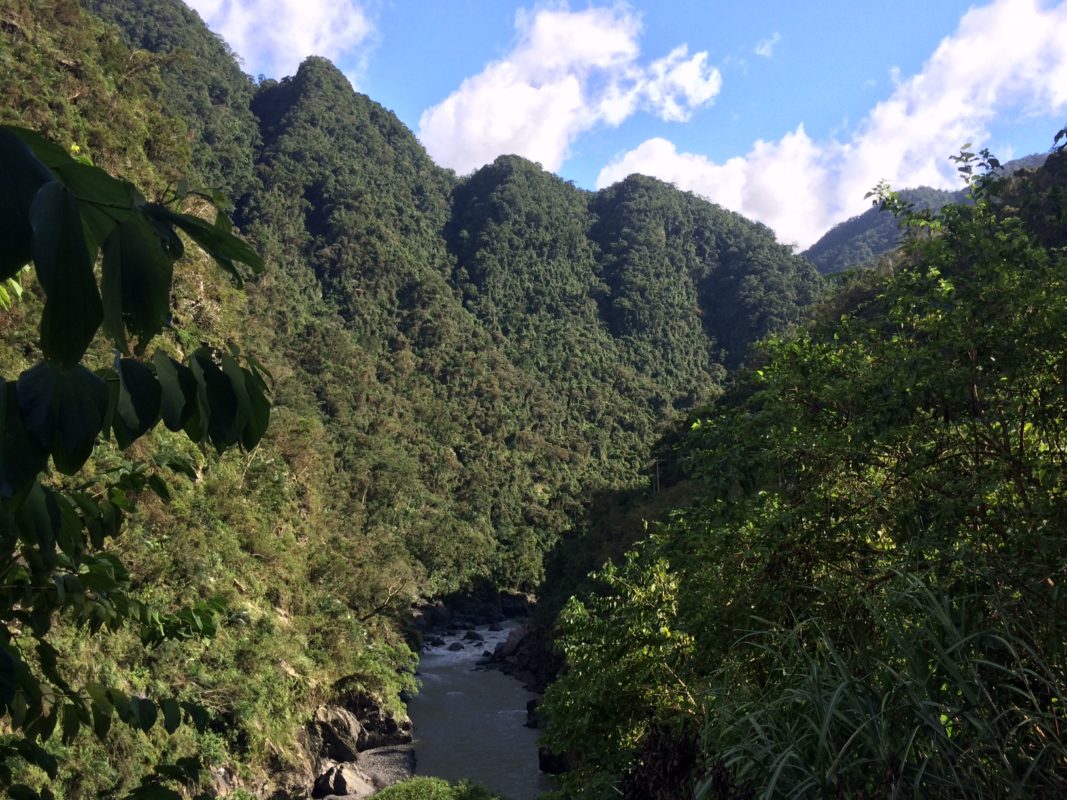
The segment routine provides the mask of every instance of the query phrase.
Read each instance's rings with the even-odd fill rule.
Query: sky
[[[883,179],[898,189],[922,185],[957,189],[960,184],[949,158],[965,144],[989,148],[1002,160],[1049,149],[1055,132],[1067,125],[1067,0],[817,0],[654,0],[563,2],[496,0],[186,0],[240,56],[246,73],[276,78],[291,75],[306,55],[325,55],[342,69],[357,89],[393,111],[412,129],[437,163],[464,175],[506,153],[521,154],[584,189],[600,189],[636,172],[659,178],[771,226],[781,241],[804,249],[829,228],[870,206],[864,195]]]

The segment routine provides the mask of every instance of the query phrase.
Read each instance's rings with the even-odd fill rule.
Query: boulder
[[[460,642],[456,641],[458,642],[454,642],[448,646],[448,651],[460,651],[464,649],[464,645]]]
[[[484,642],[484,638],[481,634],[476,631],[472,630],[468,630],[463,637],[465,641],[478,642]]]
[[[355,761],[359,749],[358,742],[363,732],[361,723],[353,711],[338,705],[326,705],[318,709],[309,728],[310,738],[318,743],[318,757],[336,762]]]
[[[348,798],[363,798],[370,797],[379,788],[354,764],[349,762],[331,766],[321,773],[315,781],[311,796],[315,798],[324,798],[338,796]]]
[[[497,658],[502,659],[507,658],[515,654],[526,635],[526,630],[524,626],[517,626],[510,632],[506,641],[499,647],[494,655]]]
[[[357,693],[348,697],[345,702],[345,707],[356,715],[361,726],[357,743],[357,748],[359,752],[379,747],[394,745],[407,744],[412,741],[412,725],[408,719],[397,719],[387,712],[371,697],[364,693]]]

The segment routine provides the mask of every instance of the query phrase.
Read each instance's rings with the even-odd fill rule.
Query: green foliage
[[[210,238],[228,222],[211,209],[220,187],[236,197],[232,215],[269,266],[243,294],[190,248],[163,301],[168,266],[137,222],[88,248],[103,255],[93,274],[101,303],[74,307],[71,293],[25,278],[26,296],[1,316],[0,372],[18,376],[36,361],[41,300],[54,306],[49,319],[81,320],[83,340],[98,317],[104,334],[87,347],[85,362],[106,368],[106,428],[115,445],[97,445],[78,478],[53,477],[57,491],[93,492],[121,475],[125,535],[106,544],[128,569],[126,594],[180,629],[185,607],[219,608],[211,639],[169,638],[145,652],[137,630],[125,625],[83,641],[78,628],[60,618],[49,635],[69,665],[69,684],[100,683],[138,697],[172,698],[212,711],[213,729],[137,736],[116,725],[106,748],[87,735],[70,742],[57,783],[70,798],[128,793],[153,766],[199,751],[205,762],[233,770],[247,786],[270,780],[287,789],[302,761],[299,728],[343,686],[358,686],[399,712],[398,692],[411,688],[412,654],[402,632],[411,603],[480,583],[533,589],[542,577],[544,555],[580,518],[590,496],[646,483],[647,449],[665,418],[717,392],[725,361],[742,361],[751,335],[791,324],[814,286],[813,273],[760,228],[653,181],[595,195],[581,192],[516,158],[463,181],[436,167],[394,115],[358,94],[329,62],[310,58],[291,79],[253,82],[194,14],[178,3],[89,2],[26,0],[4,10],[0,59],[9,77],[0,111],[3,121],[43,130],[66,151],[78,142],[109,172],[143,187],[146,208],[189,190],[179,175],[212,189],[188,196],[190,217],[152,219],[187,241],[205,240],[227,267],[240,257]],[[262,433],[264,405],[240,393],[229,344],[237,339],[263,361],[246,365],[253,376],[273,375],[270,428],[246,455],[231,447],[216,458],[196,444],[250,443]],[[35,373],[30,383],[56,400],[53,409],[99,410],[78,387],[100,384],[78,369],[71,374]],[[49,440],[64,466],[81,459],[95,423]],[[632,248],[613,242],[613,229],[633,228]],[[614,544],[592,545],[587,563],[598,564]],[[142,346],[161,328],[167,345],[156,352]],[[163,482],[156,469],[180,471],[189,481]],[[212,405],[210,388],[228,387],[234,395]],[[124,298],[144,293],[156,301],[128,308]],[[694,231],[714,245],[686,251]],[[75,274],[89,288],[83,257]],[[657,301],[641,311],[642,291]],[[163,427],[193,435],[170,438]],[[640,225],[645,209],[656,224]]]
[[[498,796],[485,789],[464,781],[457,784],[452,784],[437,778],[421,778],[412,778],[378,792],[375,796],[387,800],[498,800]]]
[[[897,575],[860,601],[861,614],[829,634],[818,617],[786,628],[771,626],[740,641],[709,702],[705,742],[739,785],[758,786],[761,796],[798,798],[844,791],[872,796],[1023,797],[1056,796],[1063,787],[1059,771],[1067,752],[1061,731],[1062,709],[1057,707],[1066,687],[1059,655],[1036,650],[1030,631],[1020,628],[1014,609],[1002,606],[986,617],[990,596],[979,594],[946,596],[929,588],[937,582],[927,575]],[[738,681],[737,667],[743,662],[765,666],[764,681]],[[716,797],[709,779],[697,796]]]
[[[179,120],[190,131],[192,164],[197,181],[233,197],[242,197],[256,186],[254,155],[259,142],[259,127],[248,106],[255,89],[252,80],[241,71],[232,52],[222,39],[207,29],[192,10],[179,0],[156,0],[148,14],[142,4],[129,0],[88,0],[82,4],[93,11],[96,16],[114,23],[131,49],[130,58],[160,71],[161,78],[153,88],[155,95],[172,118]]]
[[[563,793],[585,797],[612,797],[615,791],[602,780],[604,775],[621,774],[650,724],[696,713],[696,701],[682,677],[688,670],[687,663],[693,652],[693,638],[678,626],[678,581],[664,560],[644,561],[632,551],[621,569],[609,564],[595,577],[602,583],[601,594],[592,596],[586,604],[573,597],[560,614],[555,631],[568,668],[548,690],[543,706],[549,722],[544,742],[559,753],[582,753],[577,767],[561,776]]]
[[[159,719],[170,733],[184,716],[204,726],[203,710],[193,704],[134,696],[99,683],[70,684],[64,674],[64,659],[48,638],[59,616],[91,633],[128,624],[140,626],[143,644],[214,634],[214,607],[188,607],[176,614],[163,613],[131,595],[131,578],[123,562],[105,548],[105,540],[119,536],[131,493],[148,487],[165,498],[170,492],[158,473],[139,470],[134,463],[116,476],[98,474],[71,490],[46,475],[49,457],[58,473],[77,475],[97,446],[97,437],[113,432],[119,446],[126,449],[159,421],[164,394],[175,421],[195,442],[210,441],[220,451],[238,443],[253,448],[264,432],[269,405],[261,371],[243,367],[227,354],[219,367],[207,347],[192,355],[189,367],[157,352],[178,379],[162,382],[146,364],[119,355],[128,353],[127,334],[136,335],[140,354],[161,329],[169,307],[172,264],[184,251],[174,227],[199,234],[193,237],[226,268],[236,270],[233,259],[261,271],[259,256],[227,232],[159,203],[148,203],[134,187],[72,157],[49,141],[21,128],[0,127],[0,161],[8,178],[0,205],[4,215],[5,246],[0,277],[12,277],[31,257],[45,301],[41,314],[39,345],[44,358],[13,381],[1,377],[0,494],[2,585],[0,592],[0,659],[3,663],[0,708],[8,735],[0,743],[0,783],[19,796],[38,797],[37,792],[13,781],[12,762],[19,758],[56,778],[59,761],[43,747],[61,725],[63,742],[71,743],[83,725],[105,738],[114,718],[137,730],[150,731]],[[102,326],[117,350],[114,369],[92,372],[80,362]],[[131,796],[168,796],[174,793],[158,783],[164,776],[149,780]],[[93,266],[103,251],[99,289]]]
[[[1063,647],[1064,467],[1067,260],[1061,245],[1067,160],[1055,155],[1039,173],[1005,182],[972,175],[972,205],[946,206],[939,215],[904,210],[909,237],[896,272],[845,287],[848,299],[824,304],[821,317],[797,335],[766,342],[755,367],[698,422],[682,455],[701,488],[693,501],[657,530],[625,570],[630,584],[606,587],[586,606],[609,609],[627,600],[631,589],[661,574],[677,586],[671,628],[691,638],[693,652],[669,678],[619,676],[611,699],[598,689],[598,674],[580,667],[584,653],[610,650],[620,659],[644,644],[630,620],[611,614],[564,616],[562,647],[575,663],[552,690],[548,729],[567,731],[565,743],[591,784],[623,787],[622,773],[637,768],[643,744],[665,721],[654,713],[624,741],[583,734],[625,719],[614,699],[671,691],[681,682],[697,700],[707,774],[701,796],[1051,797],[1063,793],[1063,697],[1067,687]],[[665,716],[678,722],[681,748],[689,708]],[[972,170],[980,156],[963,153],[957,165]],[[587,697],[603,697],[569,716]]]
[[[802,254],[825,276],[856,268],[872,267],[881,258],[892,253],[904,240],[897,216],[876,202],[872,208],[861,214],[834,226]],[[932,189],[928,187],[900,190],[899,196],[916,210],[938,211],[946,205],[966,202],[967,189],[952,191]],[[1038,168],[1045,162],[1046,154],[1036,154],[1004,163],[1002,167],[1005,174]]]

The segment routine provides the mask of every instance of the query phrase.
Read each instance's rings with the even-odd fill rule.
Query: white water
[[[478,668],[475,663],[506,640],[513,623],[505,623],[503,631],[494,632],[483,626],[474,629],[485,638],[484,642],[463,642],[464,628],[455,635],[442,636],[446,644],[422,652],[418,675],[423,687],[407,707],[413,723],[417,774],[454,780],[467,779],[486,786],[509,800],[535,800],[539,793],[553,789],[547,777],[538,770],[537,731],[525,727],[527,702],[534,697],[519,682],[495,669]],[[457,641],[464,643],[463,651],[449,651],[447,646]]]

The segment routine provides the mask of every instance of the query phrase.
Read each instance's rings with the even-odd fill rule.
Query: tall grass
[[[724,768],[732,785],[757,798],[1061,798],[1067,796],[1067,741],[1065,647],[1062,637],[1038,636],[1022,622],[1018,598],[997,601],[982,593],[951,595],[917,575],[898,575],[875,597],[862,597],[848,621],[832,630],[821,620],[805,620],[788,627],[765,625],[739,642],[709,696],[703,751],[712,754],[719,777]],[[722,781],[709,776],[697,789],[698,798],[720,798]],[[1062,607],[1045,610],[1062,620]]]

